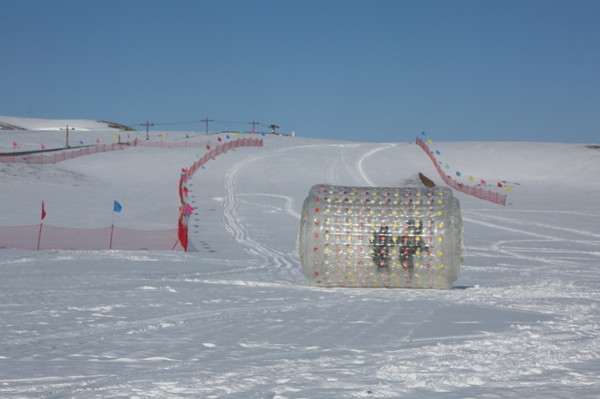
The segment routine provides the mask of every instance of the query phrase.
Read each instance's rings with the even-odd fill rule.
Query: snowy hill
[[[442,398],[488,397],[493,398],[596,398],[600,390],[600,327],[598,315],[600,287],[600,183],[595,176],[600,168],[600,150],[582,145],[547,143],[433,143],[449,173],[460,171],[465,184],[484,179],[491,189],[510,190],[506,208],[458,193],[464,219],[466,257],[454,290],[323,289],[310,287],[300,270],[296,245],[302,202],[314,183],[390,186],[417,185],[419,171],[441,184],[434,167],[421,148],[411,143],[364,143],[267,136],[263,147],[240,148],[221,155],[196,172],[189,185],[195,212],[190,223],[191,252],[0,250],[0,397],[279,398]],[[39,223],[40,202],[45,200],[48,224],[83,228],[111,225],[146,229],[173,228],[177,217],[177,185],[181,168],[191,165],[202,151],[197,148],[166,149],[140,147],[92,155],[50,165],[0,164],[0,226],[18,226]],[[15,142],[31,148],[40,145],[34,131],[0,132],[0,152],[10,151]],[[163,138],[153,134],[151,140],[183,140],[185,133],[168,132]],[[119,215],[110,214],[115,198],[124,206]],[[47,146],[59,146],[64,138],[58,134],[51,139]],[[207,137],[200,134],[190,139],[204,141]]]

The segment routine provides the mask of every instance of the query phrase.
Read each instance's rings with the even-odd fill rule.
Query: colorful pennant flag
[[[121,204],[118,201],[114,200],[113,211],[116,212],[121,212],[122,208]]]
[[[44,220],[47,214],[45,209],[45,205],[43,200],[42,202],[41,216],[41,220]]]

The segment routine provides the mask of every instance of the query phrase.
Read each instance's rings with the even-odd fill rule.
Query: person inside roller
[[[412,278],[414,269],[414,256],[422,251],[429,251],[427,246],[422,238],[422,224],[413,220],[406,221],[406,223],[398,240],[400,255],[400,261],[404,270],[407,270]]]
[[[377,268],[382,270],[384,269],[388,269],[388,262],[389,258],[390,248],[392,244],[392,239],[389,233],[389,226],[381,226],[378,232],[374,231],[370,241],[373,249],[372,255],[372,259]]]

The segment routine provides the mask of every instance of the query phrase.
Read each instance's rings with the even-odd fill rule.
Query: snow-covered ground
[[[434,142],[441,162],[493,184],[501,180],[512,185],[506,208],[458,193],[464,220],[466,257],[454,290],[324,289],[311,287],[301,272],[296,248],[301,205],[314,183],[390,186],[416,185],[419,171],[441,184],[430,159],[413,143],[355,143],[266,135],[263,148],[240,148],[217,157],[194,175],[190,183],[192,204],[197,208],[190,223],[191,252],[0,250],[0,397],[95,398],[352,398],[597,398],[600,394],[600,180],[600,150],[576,144],[532,143]],[[52,165],[0,164],[0,226],[39,224],[41,200],[45,200],[48,224],[81,228],[111,225],[144,229],[175,228],[178,208],[177,185],[181,168],[191,165],[204,148],[164,149],[140,147],[88,156]],[[65,135],[56,132],[0,131],[0,152],[11,152],[15,141],[22,147],[60,146]],[[112,140],[113,131],[93,131],[88,138]],[[113,199],[124,205],[121,214],[111,215]],[[168,133],[165,140],[180,140],[183,133]]]

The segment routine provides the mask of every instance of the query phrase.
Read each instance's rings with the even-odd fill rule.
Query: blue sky
[[[520,140],[598,143],[600,139],[600,1],[517,0],[398,1],[306,0],[255,1],[47,0],[0,0],[0,115],[108,120],[136,126],[145,121],[155,122],[157,130],[204,130],[203,118],[213,119],[210,130],[250,130],[249,121],[259,121],[258,131],[276,123],[284,133],[295,131],[301,136],[368,141],[408,141],[425,131],[430,138],[445,141],[472,140]]]

